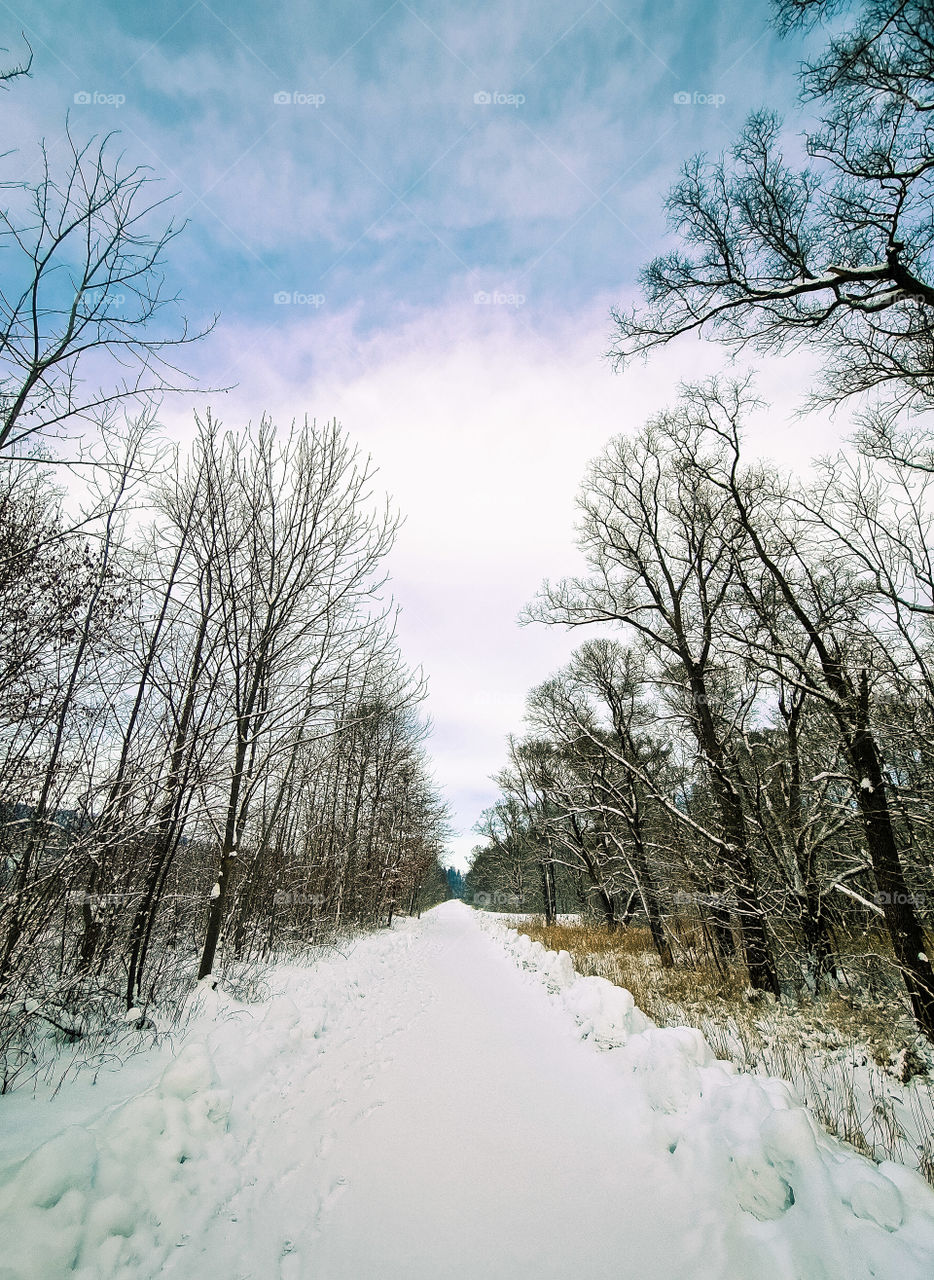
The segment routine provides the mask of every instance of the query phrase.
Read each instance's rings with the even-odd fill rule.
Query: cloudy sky
[[[666,245],[663,194],[688,155],[727,147],[749,111],[765,105],[794,115],[799,41],[779,41],[769,27],[766,0],[559,0],[476,0],[359,0],[354,5],[292,0],[263,5],[246,0],[81,0],[0,0],[0,44],[16,52],[24,32],[36,54],[31,81],[19,80],[2,102],[9,175],[35,163],[38,138],[59,152],[66,112],[76,138],[117,128],[128,159],[151,167],[188,227],[172,247],[168,275],[193,323],[221,320],[187,362],[206,387],[235,384],[229,393],[176,399],[162,414],[170,432],[187,435],[193,408],[208,404],[230,426],[259,416],[337,418],[378,464],[380,479],[407,517],[390,565],[405,656],[428,673],[436,775],[453,809],[461,854],[475,841],[470,829],[496,792],[488,776],[502,764],[505,734],[520,729],[525,691],[562,661],[581,637],[517,626],[516,615],[544,577],[575,570],[573,499],[586,463],[613,433],[631,430],[672,399],[679,380],[721,368],[725,353],[692,338],[620,377],[603,358],[612,334],[608,308],[634,297],[639,267]],[[808,370],[803,359],[760,365],[760,390],[774,405],[753,427],[756,446],[793,465],[834,442],[845,424],[794,418]]]

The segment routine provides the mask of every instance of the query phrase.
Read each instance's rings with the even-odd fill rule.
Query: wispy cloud
[[[469,11],[452,0],[367,0],[356,6],[314,6],[290,0],[271,9],[241,0],[122,7],[88,0],[81,17],[95,39],[77,42],[51,7],[32,6],[27,25],[38,54],[33,76],[4,101],[5,145],[34,154],[37,137],[60,138],[66,109],[78,135],[120,129],[129,160],[152,165],[191,223],[173,247],[169,273],[195,319],[221,310],[221,326],[197,354],[207,384],[239,384],[213,407],[232,424],[270,410],[281,419],[337,416],[381,465],[380,478],[407,516],[392,563],[406,653],[431,676],[436,768],[467,830],[493,791],[486,778],[501,762],[505,733],[520,726],[525,689],[565,657],[576,637],[516,627],[515,616],[542,579],[574,568],[573,497],[585,463],[613,432],[631,429],[672,397],[678,378],[717,368],[722,354],[696,341],[618,380],[600,358],[608,343],[608,307],[631,293],[640,265],[666,242],[661,197],[686,155],[725,146],[750,107],[792,103],[795,51],[768,32],[766,0],[705,6],[679,0],[661,10],[653,0],[522,0],[507,7],[484,0]],[[775,435],[774,416],[760,428],[761,439],[789,461],[801,452],[793,434]],[[789,407],[794,383],[786,363],[764,386]],[[181,438],[190,432],[190,405],[175,405],[166,420]],[[120,107],[74,101],[78,91],[125,97]]]

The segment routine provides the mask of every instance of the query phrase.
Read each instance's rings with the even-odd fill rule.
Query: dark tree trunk
[[[854,782],[869,854],[879,892],[878,897],[898,964],[902,973],[916,1021],[929,1038],[934,1039],[934,971],[927,955],[924,935],[905,876],[895,837],[879,750],[868,725],[868,677],[864,670],[860,676],[859,719],[849,745],[855,773]]]
[[[539,867],[541,879],[544,918],[546,926],[556,924],[557,913],[556,908],[556,898],[553,865],[549,858],[544,858],[539,861]]]
[[[713,901],[709,909],[710,932],[719,957],[727,963],[736,959],[736,944],[730,911],[722,902],[724,883],[720,882],[712,892]]]
[[[712,718],[707,690],[702,674],[687,663],[695,712],[693,720],[695,732],[706,762],[711,788],[719,814],[726,843],[722,858],[732,880],[750,984],[777,997],[780,993],[777,970],[772,955],[758,893],[756,878],[749,851],[745,818],[741,800],[734,786],[725,751]]]

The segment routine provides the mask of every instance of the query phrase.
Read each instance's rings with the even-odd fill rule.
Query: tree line
[[[337,425],[306,423],[282,434],[266,419],[254,431],[226,432],[208,416],[187,457],[162,463],[153,482],[145,424],[112,445],[95,493],[93,518],[73,526],[39,463],[6,466],[0,496],[0,842],[4,859],[0,895],[0,982],[9,1016],[65,1019],[83,993],[120,992],[126,1009],[143,1011],[184,970],[203,978],[214,973],[220,939],[233,959],[266,958],[284,944],[313,941],[339,925],[387,923],[395,911],[415,911],[428,881],[437,894],[446,820],[424,756],[423,680],[405,665],[394,640],[381,567],[395,531],[395,517],[371,502],[371,469]]]
[[[161,273],[164,251],[181,228],[157,224],[163,202],[149,197],[150,176],[114,157],[111,139],[78,145],[69,133],[58,155],[43,153],[37,180],[7,182],[0,234],[6,252],[0,304],[0,996],[5,1090],[35,1059],[37,1038],[49,1030],[73,1040],[94,1022],[145,1025],[152,1006],[170,1008],[193,983],[329,937],[339,928],[385,924],[449,894],[439,861],[448,821],[425,755],[424,678],[398,651],[385,567],[399,518],[374,492],[374,469],[337,423],[304,420],[283,429],[268,419],[229,431],[208,412],[197,418],[190,448],[168,444],[158,423],[163,396],[191,385],[172,354],[197,338],[183,318],[162,329],[161,312],[178,312]],[[0,83],[30,75],[31,56],[0,76]]]
[[[728,154],[688,161],[666,204],[680,246],[645,267],[642,302],[616,313],[612,357],[618,365],[694,331],[739,350],[789,351],[805,343],[823,359],[823,374],[808,400],[811,410],[859,398],[856,435],[850,446],[800,478],[750,456],[743,430],[756,404],[748,379],[715,379],[682,388],[677,404],[609,444],[588,470],[579,499],[583,575],[545,587],[527,617],[548,624],[622,629],[583,644],[566,667],[529,694],[526,736],[512,741],[499,799],[479,825],[487,841],[466,880],[520,891],[551,921],[563,902],[593,905],[612,928],[639,916],[647,925],[661,965],[672,965],[698,944],[719,963],[742,962],[756,990],[820,989],[874,967],[898,985],[920,1030],[934,1038],[934,982],[928,940],[934,903],[932,842],[934,543],[931,526],[934,450],[927,418],[934,393],[934,311],[930,111],[934,101],[934,15],[926,3],[871,0],[856,9],[827,0],[777,0],[773,11],[781,29],[812,28],[848,13],[801,71],[803,102],[819,119],[807,132],[808,166],[787,161],[785,124],[770,112],[755,112]]]

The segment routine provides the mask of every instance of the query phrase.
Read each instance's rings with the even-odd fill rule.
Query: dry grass
[[[901,1001],[888,990],[839,989],[820,998],[784,997],[779,1003],[749,992],[745,972],[738,966],[717,966],[689,930],[681,930],[676,940],[677,965],[667,970],[660,965],[646,927],[632,927],[611,932],[600,924],[586,922],[546,926],[541,918],[515,923],[518,929],[551,950],[568,950],[580,975],[602,977],[630,991],[637,1005],[659,1026],[688,1025],[700,1028],[718,1057],[734,1062],[740,1069],[787,1079],[827,1129],[871,1158],[896,1160],[917,1167],[934,1186],[934,1099],[929,1072],[934,1056],[917,1035]]]
[[[666,970],[662,968],[652,947],[648,927],[631,927],[610,932],[604,925],[592,923],[546,925],[539,919],[517,925],[519,929],[551,950],[566,950],[571,954],[578,972],[587,976],[600,976],[630,991],[639,1007],[660,1026],[668,1023],[671,1005],[687,1009],[695,1004],[709,1011],[712,1002],[723,1001],[731,1007],[742,1000],[746,984],[738,968],[719,970],[708,957],[699,957]]]

